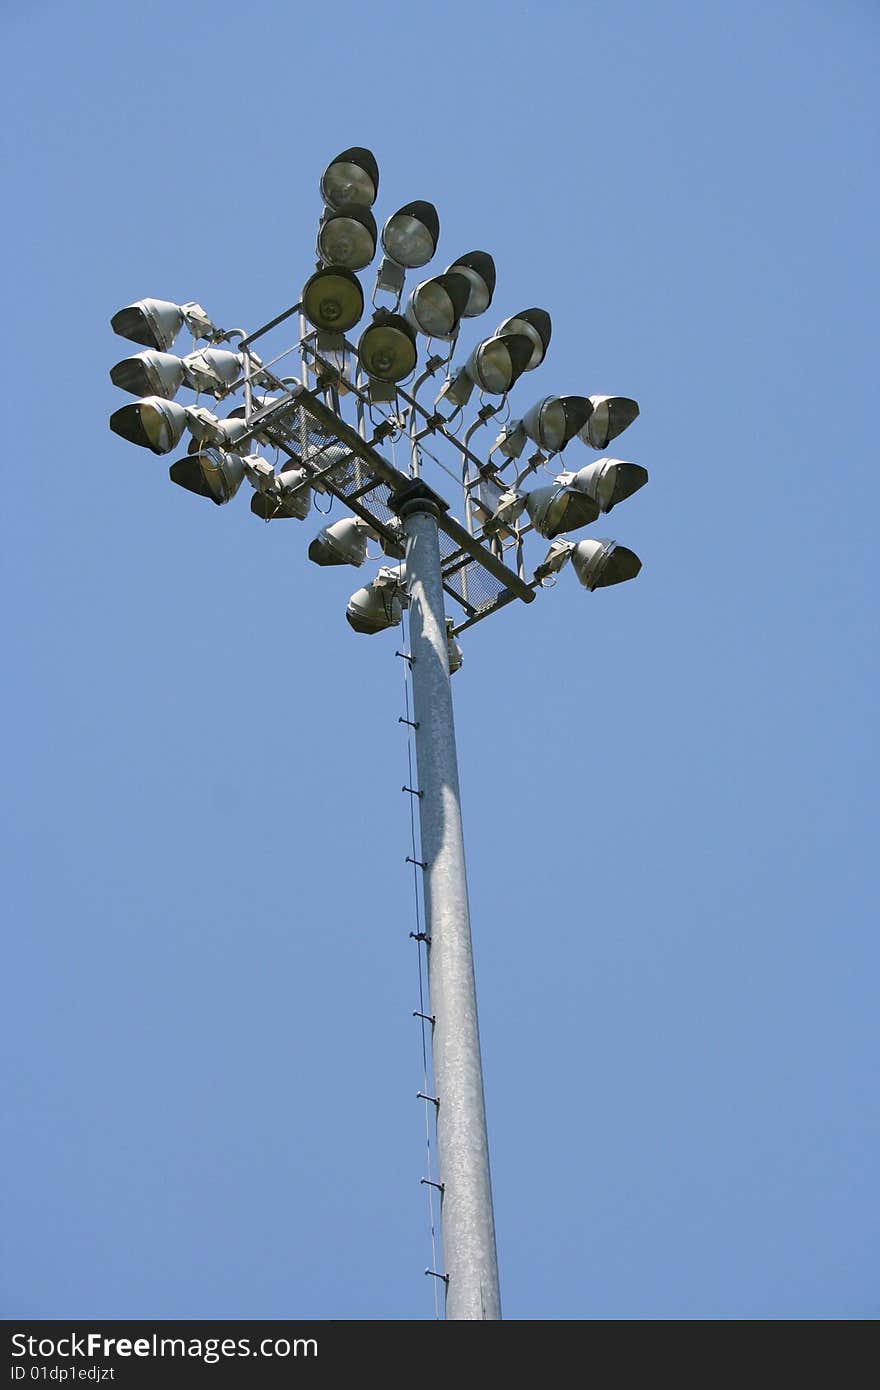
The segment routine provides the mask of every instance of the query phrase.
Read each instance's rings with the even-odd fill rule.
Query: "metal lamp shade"
[[[205,446],[230,449],[249,432],[242,407],[231,413],[227,419],[222,420],[203,407],[190,407],[186,412],[186,423],[194,439]]]
[[[439,238],[439,217],[433,204],[422,201],[416,201],[403,206],[386,221],[381,234],[382,246],[388,257],[398,265],[407,268],[417,268],[427,263],[433,257]]]
[[[413,331],[403,316],[380,310],[360,338],[358,345],[358,355],[364,369],[370,376],[382,381],[392,383],[402,380],[412,372],[417,362],[417,348]]]
[[[109,422],[111,430],[130,442],[143,446],[158,454],[170,452],[178,443],[188,422],[188,410],[174,402],[158,396],[151,396],[124,406],[112,414]]]
[[[641,569],[641,562],[634,552],[608,539],[589,539],[578,542],[571,554],[571,561],[580,583],[589,590],[605,587],[635,578]]]
[[[372,206],[377,196],[379,184],[379,172],[377,163],[371,151],[362,147],[352,147],[339,153],[326,168],[320,182],[320,192],[325,203],[334,209],[347,204],[353,204],[367,208]]]
[[[315,563],[322,566],[351,565],[359,568],[366,560],[368,539],[364,527],[352,519],[347,518],[322,529],[309,546],[308,557]]]
[[[249,509],[263,520],[282,519],[293,519],[304,520],[310,512],[312,503],[312,493],[308,483],[308,475],[304,469],[288,468],[276,475],[271,490],[254,492]]]
[[[182,358],[182,365],[189,385],[196,391],[207,391],[217,396],[222,395],[238,381],[242,374],[244,366],[244,360],[241,354],[222,349],[204,348],[195,351]]]
[[[503,394],[510,390],[514,383],[527,367],[533,351],[531,340],[523,335],[513,333],[486,339],[476,347],[465,365],[465,370],[468,375],[481,390],[490,394]]]
[[[482,251],[473,251],[455,261],[446,268],[446,273],[462,274],[467,280],[469,287],[468,303],[462,313],[462,317],[468,318],[477,316],[485,311],[491,304],[496,282],[496,270],[493,258],[490,254]]]
[[[310,513],[312,502],[312,493],[308,483],[309,475],[304,469],[286,468],[277,475],[276,484],[286,515],[304,519]]]
[[[416,331],[428,337],[449,341],[455,336],[470,296],[470,288],[467,278],[456,273],[446,273],[420,283],[411,293],[406,310],[406,319]]]
[[[317,238],[318,254],[325,265],[344,268],[354,271],[362,269],[369,265],[375,253],[377,240],[377,229],[375,219],[368,208],[354,204],[343,204],[337,208],[328,210],[321,222]]]
[[[594,500],[570,486],[552,484],[532,490],[526,497],[526,508],[537,532],[548,539],[553,539],[561,533],[578,529],[597,520],[600,510]]]
[[[603,458],[579,470],[571,480],[571,486],[593,497],[604,512],[608,512],[618,503],[625,500],[646,484],[648,480],[648,472],[642,466],[625,461],[611,458]]]
[[[611,396],[593,396],[589,398],[593,406],[592,415],[579,435],[583,442],[593,448],[602,449],[606,448],[609,442],[625,430],[639,415],[639,407],[636,401],[630,398]]]
[[[402,613],[402,604],[399,594],[394,588],[378,587],[373,583],[358,590],[351,596],[346,609],[346,619],[355,632],[371,635],[400,624]]]
[[[505,320],[496,331],[496,336],[512,333],[525,335],[530,341],[532,345],[531,357],[525,370],[531,370],[537,367],[543,360],[550,343],[552,328],[550,316],[545,310],[533,308],[521,312]]]
[[[208,449],[192,453],[171,465],[169,473],[172,482],[198,495],[208,498],[217,505],[228,503],[237,493],[245,476],[244,464],[238,455]]]
[[[302,293],[303,310],[310,323],[319,330],[344,333],[357,324],[363,315],[364,297],[360,283],[352,272],[344,268],[333,266],[315,272],[306,283]]]
[[[172,345],[184,323],[184,316],[181,307],[174,303],[155,299],[144,299],[122,309],[111,318],[111,327],[116,334],[130,340],[158,350],[165,350]]]
[[[111,369],[110,376],[112,383],[121,389],[140,397],[155,395],[171,400],[185,380],[185,372],[181,359],[172,354],[153,350],[148,350],[122,360]]]
[[[539,447],[553,453],[562,450],[584,425],[593,410],[588,398],[576,396],[557,397],[549,395],[537,403],[524,415],[522,423],[526,433]]]

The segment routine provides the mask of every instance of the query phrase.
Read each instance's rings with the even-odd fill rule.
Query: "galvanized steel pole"
[[[410,603],[410,651],[418,777],[420,819],[431,1014],[434,1018],[432,1052],[437,1114],[438,1177],[442,1185],[441,1228],[447,1319],[501,1319],[501,1313],[489,1159],[451,693],[436,505],[427,497],[414,496],[399,506],[406,536],[406,572]]]

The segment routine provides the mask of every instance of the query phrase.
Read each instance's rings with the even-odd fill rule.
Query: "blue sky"
[[[320,171],[341,147],[365,143],[381,163],[380,219],[409,198],[431,198],[442,217],[438,266],[474,245],[495,254],[497,318],[538,303],[554,316],[552,349],[516,403],[546,391],[633,394],[643,410],[617,451],[650,469],[651,485],[613,513],[609,532],[643,557],[638,582],[587,595],[568,573],[529,609],[516,604],[467,635],[455,692],[504,1307],[508,1318],[866,1318],[878,1315],[875,613],[876,448],[870,434],[876,371],[876,7],[866,2],[587,5],[335,6],[331,20],[301,6],[46,4],[3,16],[8,379],[16,388],[6,514],[6,1037],[5,1316],[430,1318],[416,1002],[400,671],[394,635],[356,638],[342,617],[355,574],[311,567],[304,553],[316,525],[260,526],[240,503],[214,509],[168,485],[166,462],[109,434],[106,418],[123,400],[106,375],[126,349],[107,327],[112,312],[142,295],[202,302],[220,321],[252,327],[293,302],[312,265]]]

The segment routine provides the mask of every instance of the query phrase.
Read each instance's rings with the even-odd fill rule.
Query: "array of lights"
[[[316,494],[333,493],[333,464],[350,456],[343,443],[329,438],[280,457],[269,422],[290,398],[291,383],[312,389],[341,420],[353,411],[360,436],[375,446],[403,439],[410,451],[409,473],[420,476],[429,458],[456,477],[461,493],[466,527],[480,554],[502,558],[532,589],[550,584],[569,561],[579,582],[590,591],[636,577],[641,563],[632,551],[607,538],[571,540],[568,535],[592,524],[648,482],[644,467],[606,455],[571,472],[555,463],[574,440],[601,453],[639,414],[637,402],[621,395],[547,395],[514,418],[507,397],[520,378],[543,363],[551,342],[551,316],[539,307],[512,312],[453,365],[463,323],[489,311],[497,288],[493,257],[481,249],[461,255],[432,277],[421,279],[403,300],[407,273],[427,266],[436,253],[441,231],[437,209],[426,201],[410,201],[388,217],[379,231],[373,210],[379,190],[379,168],[370,150],[354,147],[338,154],[319,180],[323,206],[316,238],[317,267],[304,285],[299,303],[255,334],[218,328],[198,303],[143,299],[118,311],[110,321],[114,332],[145,349],[118,362],[109,372],[113,385],[138,398],[113,412],[109,428],[125,439],[161,455],[172,453],[189,434],[188,452],[170,466],[171,481],[220,506],[232,500],[246,480],[253,490],[250,509],[263,520],[307,518]],[[329,523],[310,544],[307,555],[320,566],[364,565],[371,541],[381,548],[377,558],[398,558],[403,551],[389,546],[389,529],[361,514]],[[405,566],[385,563],[350,599],[345,614],[355,632],[374,633],[398,624],[407,601]],[[249,343],[299,311],[299,340],[264,366]],[[369,320],[353,345],[347,338],[368,312],[360,274],[372,264],[381,246]],[[532,532],[552,544],[527,580],[522,542]],[[472,435],[494,417],[502,426],[486,457],[473,452]],[[290,352],[299,355],[297,376],[280,376],[273,368]],[[442,370],[442,386],[429,408],[418,394]],[[462,664],[453,622],[449,620],[450,667]],[[170,350],[186,328],[192,336],[192,349],[180,357]],[[245,398],[222,416],[199,400],[230,403],[242,392]],[[541,468],[551,479],[528,489],[523,484]],[[421,339],[428,340],[423,370],[414,382]],[[438,446],[452,452],[453,469],[431,451]],[[195,393],[195,402],[183,405],[175,398],[182,389]],[[480,400],[474,418],[465,428],[475,390]],[[275,460],[259,450],[275,446]]]

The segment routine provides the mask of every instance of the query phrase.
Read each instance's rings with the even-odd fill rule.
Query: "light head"
[[[470,285],[464,276],[456,273],[445,273],[422,282],[411,292],[406,310],[406,318],[413,329],[427,337],[449,341],[457,335],[461,318],[470,296]]]
[[[490,254],[482,251],[473,251],[455,261],[446,268],[446,274],[462,274],[468,282],[469,288],[468,302],[462,313],[462,317],[468,318],[480,315],[491,305],[496,283],[496,270],[493,258]]]
[[[561,452],[587,422],[592,412],[592,405],[587,398],[579,396],[548,396],[535,404],[523,417],[522,423],[525,433],[542,449],[550,453]]]
[[[430,202],[414,201],[403,206],[388,219],[382,228],[381,239],[384,253],[398,265],[408,269],[417,268],[428,263],[434,255],[440,234],[439,217],[436,209]]]
[[[403,607],[407,600],[405,585],[405,565],[382,567],[372,582],[355,592],[350,598],[346,611],[346,618],[349,624],[356,632],[370,635],[400,624]]]
[[[188,385],[197,392],[206,391],[219,398],[240,380],[245,366],[245,360],[242,355],[225,349],[209,348],[201,348],[183,357],[182,362]]]
[[[404,317],[380,308],[374,315],[372,322],[363,332],[358,343],[358,355],[363,369],[369,376],[386,383],[396,383],[409,376],[416,366],[417,358],[417,347],[414,333]]]
[[[599,507],[593,499],[571,486],[561,485],[557,482],[533,490],[526,495],[525,503],[528,514],[537,532],[548,539],[552,539],[564,532],[570,531],[595,522],[599,515]]]
[[[352,271],[361,270],[370,264],[375,253],[377,240],[377,229],[375,220],[369,208],[351,204],[345,204],[335,208],[326,209],[318,230],[317,249],[321,261],[326,265],[345,268]]]
[[[348,564],[358,568],[366,561],[369,530],[368,524],[358,518],[345,518],[322,529],[309,546],[308,558],[320,566],[334,566]]]
[[[639,416],[639,406],[635,400],[623,397],[597,395],[589,398],[593,406],[592,414],[584,427],[579,433],[579,438],[590,447],[598,449],[606,448],[609,442],[625,430]]]
[[[189,421],[189,409],[160,396],[150,396],[136,402],[125,405],[112,414],[109,422],[111,430],[123,438],[161,455],[171,451],[178,444]]]
[[[525,335],[529,339],[531,346],[531,355],[525,370],[533,370],[543,361],[550,343],[552,328],[550,316],[546,311],[539,308],[532,308],[523,311],[503,321],[496,331],[496,336],[507,334]]]
[[[203,446],[230,450],[249,432],[247,423],[244,417],[244,407],[239,407],[223,421],[204,407],[187,407],[186,416],[186,424],[195,440]]]
[[[238,455],[209,448],[188,453],[185,457],[172,464],[169,470],[170,481],[195,494],[207,498],[217,505],[228,503],[237,493],[245,476],[245,467],[242,459]]]
[[[616,584],[635,578],[641,569],[641,562],[634,552],[609,539],[591,539],[577,542],[571,553],[572,565],[581,584],[589,590]]]
[[[610,458],[604,458],[591,463],[572,475],[565,475],[571,486],[593,498],[598,504],[602,512],[607,513],[618,503],[627,499],[648,482],[648,471],[641,466],[627,461]]]
[[[181,305],[148,297],[118,311],[110,320],[113,331],[122,337],[160,351],[170,348],[185,322],[195,338],[215,336],[217,330],[200,305],[192,302]]]
[[[140,397],[155,395],[171,400],[185,380],[185,370],[180,358],[172,354],[154,350],[148,350],[124,359],[110,369],[111,382],[121,389]]]
[[[325,203],[333,209],[346,204],[352,204],[367,208],[372,206],[377,196],[379,184],[379,172],[377,163],[371,151],[362,147],[351,147],[338,154],[325,169],[320,182],[320,192]]]
[[[269,463],[258,456],[251,456],[245,461],[251,481],[257,489],[252,497],[250,507],[251,511],[265,521],[276,519],[305,519],[311,510],[312,496],[307,471],[293,467],[287,468],[276,475],[269,464],[267,473],[257,467]]]
[[[302,293],[302,307],[306,317],[315,328],[323,331],[345,333],[357,324],[363,315],[364,305],[363,290],[357,278],[350,270],[337,266],[331,266],[316,271],[307,282]]]

